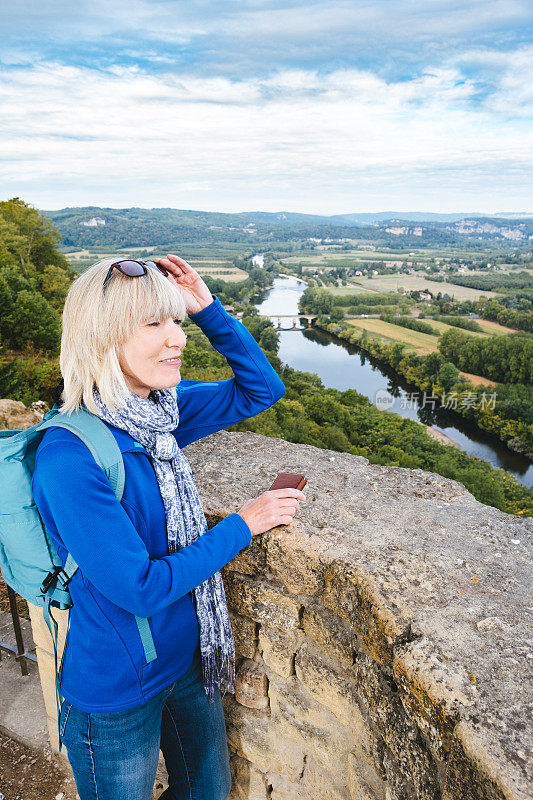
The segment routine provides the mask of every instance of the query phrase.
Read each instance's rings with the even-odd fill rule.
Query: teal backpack
[[[28,601],[43,608],[43,615],[52,637],[56,669],[56,697],[59,717],[60,703],[60,687],[63,658],[58,668],[57,649],[58,625],[51,612],[51,608],[69,609],[72,605],[68,584],[79,566],[69,554],[63,567],[54,546],[43,524],[32,495],[31,487],[37,449],[44,433],[50,427],[60,427],[69,430],[81,439],[106,474],[118,500],[122,498],[125,476],[122,454],[113,435],[100,418],[83,409],[68,415],[60,413],[56,404],[39,424],[22,431],[0,430],[0,485],[2,489],[0,500],[0,571],[6,583]],[[147,662],[151,662],[157,657],[148,621],[144,618],[135,617]]]

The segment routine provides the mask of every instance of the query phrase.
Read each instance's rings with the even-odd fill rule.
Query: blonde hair
[[[83,402],[89,411],[97,413],[92,391],[96,387],[107,406],[114,410],[121,406],[128,392],[118,357],[118,349],[133,333],[138,326],[149,321],[163,321],[171,317],[183,320],[186,315],[185,302],[178,289],[158,270],[148,267],[145,276],[129,278],[115,268],[104,291],[104,280],[111,265],[123,257],[101,259],[80,275],[70,288],[64,305],[60,361],[60,367],[64,383],[62,413],[70,413],[78,409]]]

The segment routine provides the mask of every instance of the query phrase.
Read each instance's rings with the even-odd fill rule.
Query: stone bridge
[[[302,319],[306,320],[308,324],[304,327],[310,328],[315,320],[317,319],[317,315],[301,313],[295,314],[272,314],[263,314],[272,320],[277,320],[277,326],[276,330],[299,330],[302,328],[297,328],[297,322]],[[281,319],[292,319],[293,323],[292,328],[283,328],[281,324]]]
[[[279,471],[303,472],[307,476],[306,497],[290,526],[279,527],[258,537],[223,570],[237,650],[236,695],[226,694],[224,702],[233,779],[232,800],[527,800],[532,797],[531,714],[531,635],[526,626],[531,610],[531,563],[527,549],[533,521],[509,515],[477,502],[462,484],[422,470],[371,465],[365,458],[252,434],[222,431],[186,447],[210,526],[237,509],[248,499],[267,489]],[[32,614],[51,733],[55,735],[55,708],[49,648],[38,614]]]

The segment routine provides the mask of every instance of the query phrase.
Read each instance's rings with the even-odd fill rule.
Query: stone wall
[[[533,530],[532,520],[511,516],[477,502],[462,484],[425,471],[370,465],[366,459],[246,433],[221,432],[189,446],[185,452],[194,470],[205,510],[213,523],[269,487],[278,471],[304,472],[307,476],[306,497],[292,523],[256,538],[223,571],[238,655],[236,693],[224,698],[235,800],[512,800],[532,797],[531,722],[531,637],[528,646],[527,617],[531,609],[531,562],[527,557],[527,541]]]
[[[424,471],[370,465],[366,459],[248,433],[217,433],[185,448],[211,525],[269,487],[279,470],[306,473],[306,497],[292,523],[257,537],[223,571],[237,649],[237,692],[224,698],[233,779],[232,800],[526,800],[532,796],[530,709],[531,636],[528,649],[527,615],[531,610],[531,563],[527,556],[527,540],[533,529],[532,521],[511,516],[477,502],[461,484]],[[50,657],[44,644],[38,652],[53,737],[54,731]],[[33,614],[37,642],[45,642],[45,632]]]

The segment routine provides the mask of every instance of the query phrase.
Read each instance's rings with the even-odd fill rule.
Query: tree
[[[441,368],[438,374],[439,380],[441,384],[445,390],[449,390],[456,383],[459,376],[459,371],[452,362],[445,362]]]
[[[323,288],[308,286],[300,298],[300,310],[309,313],[324,314],[328,314],[332,311],[334,299],[330,292]]]
[[[277,352],[279,343],[279,336],[272,326],[265,328],[261,334],[259,341],[261,347],[265,350],[271,350]]]
[[[444,359],[440,353],[430,353],[426,358],[424,363],[424,367],[427,377],[433,378],[438,375],[440,370],[444,363]]]
[[[7,244],[8,249],[16,257],[25,277],[30,277],[35,271],[41,272],[47,264],[54,264],[69,272],[68,263],[64,256],[57,250],[57,245],[61,238],[59,232],[45,215],[18,198],[14,198],[7,201],[0,202],[0,216],[4,222],[10,224],[17,234],[16,241]]]
[[[391,348],[390,363],[393,368],[397,370],[399,363],[403,357],[406,344],[402,342],[395,342]],[[365,334],[367,329],[364,329]]]
[[[61,235],[44,215],[18,198],[0,202],[0,303],[2,311],[0,318],[0,330],[3,345],[17,351],[24,349],[30,344],[53,355],[58,351],[60,336],[60,324],[59,315],[73,275],[64,256],[56,247]]]
[[[19,295],[8,319],[11,324],[8,341],[14,347],[20,348],[29,343],[33,343],[36,348],[41,348],[54,354],[58,353],[60,340],[60,321],[58,313],[54,310],[43,296],[24,289]]]
[[[61,313],[71,282],[71,278],[68,272],[55,264],[46,265],[39,277],[39,287],[42,294],[52,307]]]
[[[20,265],[21,254],[26,248],[25,238],[20,234],[16,225],[4,218],[0,215],[0,265],[3,267],[16,267]]]

